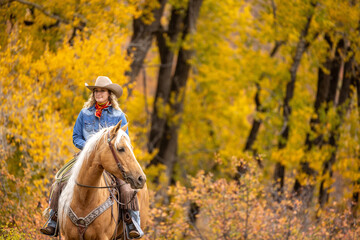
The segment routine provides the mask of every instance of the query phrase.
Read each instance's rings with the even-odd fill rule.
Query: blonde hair
[[[110,92],[109,99],[109,100],[111,104],[114,109],[121,110],[119,106],[119,104],[115,95],[113,92],[109,91]],[[94,95],[94,93],[91,93],[87,101],[84,103],[83,108],[88,108],[94,105],[96,102]]]

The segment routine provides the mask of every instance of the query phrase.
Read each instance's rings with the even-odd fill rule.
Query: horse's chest
[[[68,216],[73,224],[72,223],[72,228],[76,228],[78,233],[78,239],[82,240],[86,238],[87,239],[97,239],[97,237],[103,235],[104,230],[109,228],[112,224],[108,220],[112,218],[106,215],[110,215],[113,204],[113,200],[109,197],[108,199],[99,206],[94,209],[84,217],[82,218],[84,210],[80,211],[77,215],[73,209],[74,208],[69,208]],[[71,231],[73,236],[75,231]]]

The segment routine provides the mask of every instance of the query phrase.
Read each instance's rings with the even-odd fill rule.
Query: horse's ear
[[[128,123],[127,123],[122,127],[121,128],[125,133],[128,128]]]
[[[115,127],[110,131],[112,132],[110,132],[112,136],[116,134],[120,128],[121,126],[122,120],[120,120],[116,126],[115,124]]]

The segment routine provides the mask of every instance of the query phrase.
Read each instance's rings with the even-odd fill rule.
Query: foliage
[[[72,145],[72,129],[76,117],[89,94],[83,83],[92,83],[98,75],[107,75],[115,82],[125,86],[123,97],[119,99],[121,107],[127,115],[135,154],[146,172],[152,192],[152,206],[146,239],[271,239],[275,238],[304,239],[336,238],[341,239],[355,239],[359,234],[357,212],[350,211],[353,194],[359,191],[359,142],[359,106],[355,88],[348,100],[349,104],[342,119],[334,102],[324,103],[316,113],[314,108],[319,68],[329,74],[326,63],[337,55],[337,43],[344,39],[347,51],[338,52],[342,66],[351,59],[360,63],[359,1],[318,0],[295,1],[265,0],[260,1],[212,0],[203,1],[196,32],[184,41],[176,40],[174,48],[194,49],[196,54],[191,61],[192,70],[187,86],[177,149],[178,159],[174,171],[176,184],[168,189],[169,205],[156,198],[168,178],[164,165],[146,167],[157,152],[148,154],[147,146],[153,99],[154,99],[159,57],[154,43],[145,63],[147,76],[130,85],[125,73],[129,71],[132,56],[127,56],[128,43],[132,33],[132,19],[141,18],[148,26],[153,21],[152,10],[159,7],[159,2],[154,0],[144,1],[133,0],[125,1],[49,1],[32,1],[44,9],[16,1],[0,1],[0,190],[0,239],[42,239],[37,230],[45,222],[40,213],[47,207],[48,190],[55,172],[78,151]],[[290,131],[285,148],[278,149],[279,137],[284,125],[282,115],[286,86],[290,79],[290,71],[301,33],[310,14],[314,14],[305,40],[308,44],[297,71],[294,95],[290,103],[292,110],[289,120]],[[329,204],[323,209],[319,209],[315,196],[308,206],[291,194],[295,178],[302,183],[310,180],[301,170],[302,162],[307,162],[317,174],[313,183],[317,189],[321,181],[326,180],[326,185],[331,186]],[[279,202],[273,201],[272,174],[274,165],[279,162],[286,167],[284,198]],[[243,151],[254,119],[262,123],[253,147],[260,156],[263,167],[257,167],[251,153]],[[338,135],[336,147],[327,144],[308,150],[305,145],[307,134],[312,139],[321,134],[326,143],[334,130]],[[161,22],[168,23],[171,8],[183,10],[189,1],[170,0]],[[332,167],[333,175],[321,175],[325,164],[334,151],[337,159]],[[320,122],[312,129],[309,121],[318,114]],[[259,92],[260,109],[256,109],[254,97]],[[247,167],[239,178],[237,165]],[[167,106],[160,114],[169,114]],[[272,54],[278,43],[280,47]]]
[[[280,202],[272,201],[272,197],[261,182],[262,177],[257,168],[251,164],[246,167],[246,173],[238,181],[234,180],[217,179],[211,174],[206,174],[199,172],[196,176],[191,178],[191,186],[187,188],[178,183],[168,190],[172,200],[168,206],[154,206],[151,213],[152,219],[145,239],[277,239],[326,239],[330,238],[341,239],[356,239],[359,235],[358,220],[354,219],[349,211],[348,206],[335,202],[322,211],[320,218],[316,220],[310,217],[311,213],[304,208],[299,200],[293,199],[289,196]],[[201,209],[196,214],[198,224],[194,224],[188,214],[190,207],[194,203]]]
[[[124,73],[130,64],[125,58],[123,45],[127,36],[125,32],[120,29],[115,32],[110,31],[111,26],[102,22],[91,29],[92,34],[87,37],[86,41],[82,41],[80,36],[73,40],[74,46],[67,45],[65,36],[58,43],[63,42],[55,51],[50,46],[48,41],[39,45],[37,35],[29,35],[29,31],[37,27],[29,29],[25,26],[20,25],[17,30],[11,32],[0,53],[1,57],[1,69],[0,98],[2,103],[0,109],[2,113],[0,118],[1,132],[1,196],[0,224],[4,226],[4,231],[9,228],[17,227],[34,238],[39,239],[38,233],[32,226],[40,227],[42,223],[41,213],[47,205],[47,199],[49,187],[53,180],[54,174],[77,150],[71,145],[72,128],[75,120],[84,102],[90,94],[84,87],[85,82],[92,83],[96,77],[93,71],[110,76],[122,85],[125,81]],[[41,19],[36,18],[41,26]],[[20,13],[15,9],[16,14]]]

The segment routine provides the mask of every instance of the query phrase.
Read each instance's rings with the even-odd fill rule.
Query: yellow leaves
[[[331,151],[329,147],[324,146],[322,149],[322,151],[318,151],[320,150],[316,148],[311,151],[308,153],[307,153],[305,161],[308,162],[311,168],[318,172],[321,172],[323,167],[324,162],[331,156],[330,150]]]
[[[152,179],[153,180],[155,179],[160,183],[156,185],[152,183],[154,181],[148,181],[149,189],[153,189],[155,191],[166,191],[163,186],[167,186],[168,180],[166,173],[166,166],[161,164],[160,164],[156,166],[151,166],[147,168],[145,172],[148,179]]]
[[[142,21],[146,24],[149,25],[155,20],[152,11],[157,8],[160,8],[160,4],[158,1],[154,0],[148,0],[146,1],[140,1],[140,3],[138,6],[139,10],[139,18],[141,14],[141,16]]]
[[[295,167],[299,166],[300,162],[304,159],[305,154],[303,149],[302,148],[298,148],[286,147],[286,148],[273,151],[271,155],[271,160],[275,161],[273,162],[278,162],[285,166],[286,166],[287,170],[289,168],[291,169]],[[290,144],[286,145],[289,146],[289,145]]]
[[[25,184],[17,186],[22,198],[30,198],[45,191],[44,184],[49,184],[49,179],[53,177],[52,169],[61,166],[65,160],[69,159],[74,152],[71,139],[73,123],[85,99],[83,95],[85,91],[84,81],[92,84],[97,75],[109,75],[113,81],[121,84],[125,81],[124,72],[130,64],[125,60],[125,53],[122,48],[126,36],[114,35],[115,40],[104,37],[101,41],[94,37],[74,47],[65,46],[54,53],[47,50],[39,59],[33,59],[30,49],[31,41],[24,43],[19,42],[18,45],[10,45],[1,53],[0,90],[1,109],[0,121],[2,125],[0,134],[6,136],[6,156],[1,158],[8,161],[13,171],[20,169],[16,175],[0,174],[6,177],[6,184],[11,184],[11,190],[15,191],[10,180],[18,181],[22,173],[27,177],[20,180]],[[9,212],[1,212],[1,217],[6,217]],[[40,177],[45,178],[44,180],[35,179]],[[15,158],[14,163],[10,157]],[[94,47],[99,49],[94,52]],[[8,207],[4,211],[10,211]]]

